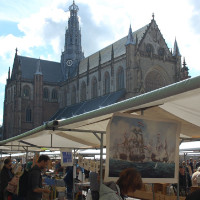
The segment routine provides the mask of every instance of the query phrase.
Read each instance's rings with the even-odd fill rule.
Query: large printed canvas
[[[128,114],[115,114],[110,121],[107,128],[107,146],[106,153],[107,151],[106,164],[106,180],[116,180],[119,176],[119,174],[123,169],[133,167],[137,169],[140,172],[144,183],[173,183],[177,182],[178,178],[178,141],[180,128],[180,124],[174,121],[168,121],[160,119],[154,119]]]

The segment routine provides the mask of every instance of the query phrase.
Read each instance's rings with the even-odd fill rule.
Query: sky
[[[175,38],[177,40],[180,52],[185,59],[191,76],[194,77],[200,74],[199,58],[200,38],[200,0],[170,0],[166,1],[154,0],[91,0],[74,0],[79,7],[79,14],[82,37],[82,47],[86,57],[112,43],[127,35],[131,23],[133,32],[151,22],[152,17],[152,13],[154,13],[157,24],[169,48],[173,48]],[[3,117],[3,106],[5,86],[9,67],[12,69],[15,52],[15,49],[18,48],[18,54],[24,56],[54,61],[60,61],[60,56],[64,46],[64,37],[69,15],[68,7],[72,4],[73,0],[0,0],[0,124],[2,123]]]

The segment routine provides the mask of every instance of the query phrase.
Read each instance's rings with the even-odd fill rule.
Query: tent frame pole
[[[93,133],[97,138],[100,142],[100,186],[103,182],[103,173],[102,175],[103,171],[102,168],[103,170],[103,134],[107,133],[105,132],[100,132],[101,136],[100,138],[95,131],[94,133],[93,131]]]
[[[76,152],[77,152],[75,148],[74,147],[73,158],[73,186],[72,195],[73,193],[72,199],[74,200],[75,198],[75,181],[76,177],[74,177],[74,173],[76,176],[76,171],[77,167],[76,164],[78,163],[75,163],[76,156]]]
[[[103,133],[101,133],[100,149],[100,186],[103,182],[103,173],[102,175],[103,169],[102,171],[103,165]]]

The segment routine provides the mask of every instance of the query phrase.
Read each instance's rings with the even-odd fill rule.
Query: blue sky
[[[181,55],[186,58],[186,62],[190,70],[190,74],[192,77],[200,75],[199,57],[200,35],[200,1],[196,0],[170,0],[166,1],[154,0],[122,0],[74,0],[79,7],[80,24],[82,33],[82,46],[86,57],[117,40],[127,35],[130,23],[134,31],[151,22],[152,13],[154,13],[157,24],[167,43],[169,48],[173,48],[173,44],[176,36]],[[60,55],[64,45],[64,36],[68,18],[70,12],[65,12],[72,3],[72,0],[1,0],[0,3],[0,123],[2,123],[3,113],[4,90],[7,76],[8,68],[12,66],[16,47],[19,49],[18,54],[25,56],[50,60],[55,61],[60,61]]]

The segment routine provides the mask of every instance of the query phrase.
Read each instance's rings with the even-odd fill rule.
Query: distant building
[[[179,81],[188,78],[188,69],[184,60],[183,68],[181,62],[181,55],[175,39],[173,52],[169,50],[163,37],[153,16],[151,22],[133,33],[130,25],[128,35],[112,44],[85,58],[82,50],[81,41],[81,34],[78,17],[78,7],[74,2],[69,8],[70,16],[65,34],[65,39],[64,50],[61,55],[61,62],[55,62],[21,56],[16,51],[12,71],[11,73],[9,68],[7,83],[5,87],[4,113],[3,126],[3,135],[4,139],[18,135],[40,125],[49,120],[65,118],[80,114],[104,106],[168,85]]]

